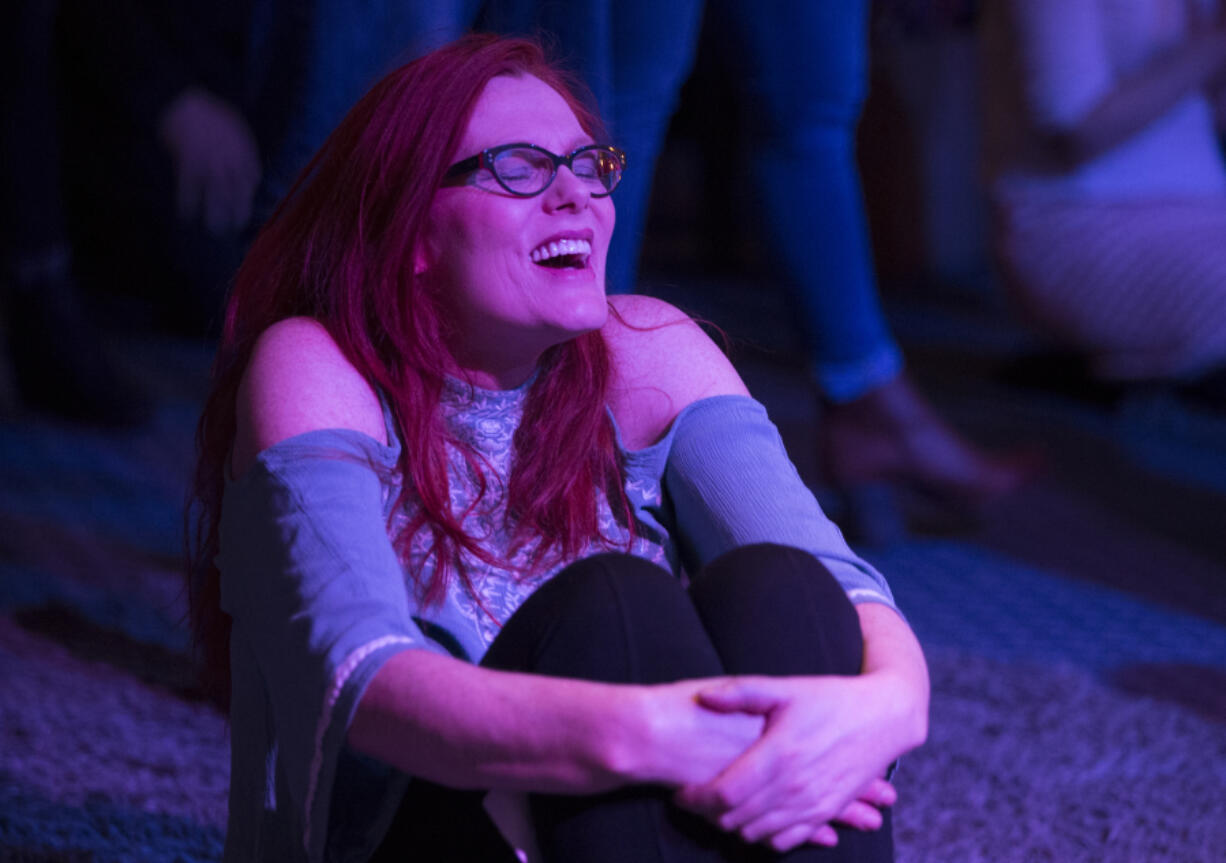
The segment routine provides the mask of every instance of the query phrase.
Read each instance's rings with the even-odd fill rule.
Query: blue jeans
[[[364,0],[359,4],[348,0],[312,0],[295,9],[296,20],[293,25],[301,67],[293,98],[295,103],[282,141],[269,153],[264,186],[259,199],[263,216],[289,191],[294,179],[353,105],[383,74],[464,34],[469,29],[480,5],[480,0],[432,0],[418,3],[407,0]]]
[[[614,196],[618,216],[606,270],[609,293],[630,293],[635,289],[638,253],[644,230],[655,163],[682,86],[692,69],[702,11],[702,0],[524,0],[488,0],[485,26],[497,32],[543,35],[558,58],[589,87],[612,140],[628,153],[628,169]]]
[[[708,10],[714,38],[741,85],[746,127],[742,132],[752,164],[756,206],[767,244],[783,278],[797,299],[812,361],[811,371],[824,396],[835,402],[851,400],[891,380],[902,370],[902,356],[890,333],[879,302],[855,155],[855,131],[867,88],[868,0],[807,0],[798,4],[784,0],[710,0]]]

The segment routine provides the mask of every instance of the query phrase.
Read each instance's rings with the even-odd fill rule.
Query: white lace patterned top
[[[458,450],[453,450],[449,465],[451,511],[457,513],[469,512],[462,525],[495,559],[508,561],[505,566],[494,566],[465,551],[461,559],[474,585],[475,595],[454,585],[441,608],[418,609],[417,621],[435,625],[456,640],[448,648],[471,661],[479,661],[500,628],[525,599],[572,560],[558,560],[530,578],[520,574],[530,559],[532,548],[522,547],[513,553],[511,531],[507,523],[504,488],[512,466],[514,433],[520,424],[530,381],[516,390],[494,391],[475,388],[454,379],[447,379],[442,399],[443,416],[448,430],[478,453],[487,491],[477,507],[480,479]],[[605,494],[598,494],[599,536],[591,539],[577,559],[613,549],[626,549],[629,530],[615,518]],[[423,527],[412,540],[409,558],[404,561],[407,573],[421,567],[422,583],[428,583],[436,567],[429,530]],[[640,523],[630,552],[669,568],[660,531]],[[660,478],[637,477],[627,485],[627,494],[635,512],[661,504]],[[398,533],[414,513],[412,505],[393,514],[393,530]],[[394,497],[400,494],[400,482],[397,476],[387,490]]]

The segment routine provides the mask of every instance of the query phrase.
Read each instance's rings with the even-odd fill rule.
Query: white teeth
[[[562,255],[574,255],[589,256],[591,252],[591,243],[584,239],[571,239],[567,238],[543,244],[532,251],[530,257],[532,261],[538,263]]]

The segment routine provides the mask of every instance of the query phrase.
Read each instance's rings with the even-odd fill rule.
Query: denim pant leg
[[[312,0],[294,11],[302,69],[295,87],[295,109],[282,139],[271,154],[258,205],[265,216],[291,186],[294,179],[350,109],[379,78],[393,68],[459,37],[470,28],[481,0],[431,0],[427,2],[406,2],[402,0],[366,0],[358,4],[348,0]]]
[[[702,12],[702,0],[672,0],[668,3],[638,1],[620,5],[615,25],[613,116],[614,133],[633,160],[617,193],[618,227],[611,245],[608,282],[610,293],[627,293],[636,290],[639,253],[646,225],[655,168],[682,87],[693,67]]]
[[[753,168],[758,207],[768,244],[787,284],[795,292],[811,352],[813,373],[824,395],[833,401],[849,401],[894,378],[903,364],[879,305],[855,154],[855,131],[867,86],[867,0],[807,0],[801,4],[778,0],[712,0],[709,13],[728,62],[734,65],[743,88],[743,100],[749,111],[744,134]]]
[[[635,291],[638,258],[647,215],[654,167],[682,86],[693,65],[703,5],[701,0],[621,0],[488,0],[485,25],[500,32],[543,35],[566,66],[578,74],[590,90],[613,141],[627,151],[628,169],[613,198],[617,211],[617,226],[613,236],[606,269],[608,293],[627,293]]]

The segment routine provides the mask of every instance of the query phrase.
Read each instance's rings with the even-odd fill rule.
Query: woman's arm
[[[1087,113],[1071,125],[1041,130],[1045,147],[1052,158],[1065,168],[1075,167],[1112,149],[1145,129],[1191,92],[1207,88],[1226,63],[1226,31],[1216,30],[1194,34],[1182,45],[1163,54],[1138,73],[1123,80]]]
[[[862,675],[876,677],[894,690],[892,701],[897,707],[904,724],[900,731],[908,749],[921,745],[927,737],[930,688],[927,666],[919,643],[910,627],[893,611],[878,603],[862,603],[856,607],[860,622],[865,648]]]
[[[594,793],[632,783],[655,782],[675,787],[700,777],[711,778],[759,735],[762,721],[746,714],[733,718],[698,706],[697,693],[712,681],[691,681],[659,686],[617,685],[492,670],[424,651],[408,650],[386,661],[367,688],[350,727],[349,744],[404,771],[448,786],[562,793]]]
[[[381,443],[387,443],[382,408],[373,388],[349,362],[324,327],[312,318],[293,318],[280,321],[264,332],[257,341],[236,395],[236,435],[231,462],[233,475],[242,476],[261,451],[291,437],[318,429],[341,428],[356,430]]]
[[[1093,0],[1001,0],[1016,45],[1026,101],[1038,137],[1040,156],[1060,170],[1069,170],[1116,147],[1157,120],[1192,92],[1209,88],[1226,66],[1226,30],[1219,21],[1190,24],[1185,40],[1153,57],[1140,69],[1120,79],[1113,73],[1107,47],[1104,13]]]
[[[679,804],[709,816],[726,829],[739,830],[746,839],[789,848],[806,841],[833,844],[832,820],[869,830],[881,826],[881,816],[871,805],[891,805],[895,792],[880,779],[891,762],[926,739],[929,694],[927,669],[917,640],[901,616],[886,604],[890,597],[879,577],[849,550],[792,469],[776,433],[758,406],[747,400],[712,400],[689,414],[685,425],[676,431],[666,480],[680,525],[701,564],[736,545],[759,541],[776,541],[807,548],[839,574],[855,597],[874,599],[856,605],[864,642],[863,673],[856,677],[739,677],[701,689],[699,702],[710,709],[765,717],[765,734],[713,781],[687,786],[678,796]],[[747,394],[743,384],[727,359],[693,323],[674,324],[683,315],[659,301],[638,297],[618,297],[618,309],[631,327],[615,321],[606,329],[622,388],[613,408],[621,426],[639,422],[638,437],[644,444],[655,440],[690,403],[710,396]]]

